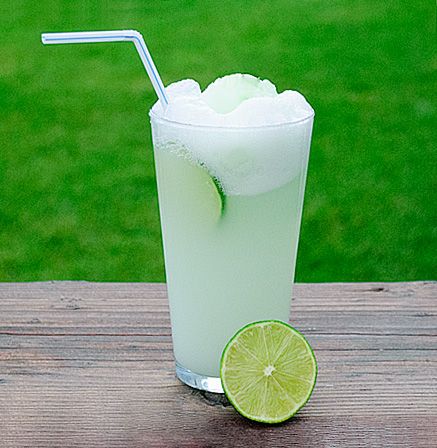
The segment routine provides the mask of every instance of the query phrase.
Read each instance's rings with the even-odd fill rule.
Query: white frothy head
[[[253,76],[244,74],[234,74],[217,79],[202,92],[197,82],[193,80],[185,80],[174,83],[165,89],[169,99],[169,106],[164,110],[158,101],[152,108],[152,118],[163,119],[153,129],[155,145],[165,150],[165,146],[173,148],[178,147],[190,158],[206,167],[220,182],[225,193],[229,195],[253,195],[272,190],[292,180],[300,171],[304,154],[308,149],[312,123],[313,109],[299,92],[288,90],[278,94],[275,86],[269,80],[261,80]],[[171,123],[194,126],[175,126]]]
[[[275,86],[269,80],[261,80],[251,75],[245,74],[233,74],[218,79],[212,83],[202,92],[199,85],[196,81],[188,79],[171,84],[166,89],[170,102],[166,110],[162,109],[161,103],[157,102],[152,109],[153,113],[162,118],[186,124],[213,126],[236,127],[245,127],[269,125],[276,125],[293,122],[304,118],[313,115],[314,111],[302,94],[295,91],[288,90],[278,94]]]

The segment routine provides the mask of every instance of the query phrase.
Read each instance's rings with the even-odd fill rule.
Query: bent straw
[[[132,30],[117,30],[115,31],[66,32],[62,33],[45,33],[41,35],[43,45],[44,44],[86,43],[103,42],[109,42],[128,41],[133,42],[149,77],[156,93],[164,109],[168,104],[168,98],[166,94],[164,86],[144,40],[142,36],[138,31]]]

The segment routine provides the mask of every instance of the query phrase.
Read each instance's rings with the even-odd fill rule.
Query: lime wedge
[[[208,180],[204,182],[208,184],[210,192],[215,199],[218,199],[219,210],[220,210],[219,216],[223,215],[225,209],[226,197],[221,186],[219,181],[213,176],[211,176],[208,169],[204,163],[201,163],[194,165],[203,171],[203,176]]]
[[[196,220],[205,224],[218,221],[225,211],[225,207],[226,197],[219,183],[210,173],[205,165],[190,160],[183,148],[177,147],[177,151],[173,151],[166,148],[155,151],[160,180],[160,187],[163,196],[172,198],[172,213],[179,217],[188,216],[192,220]]]
[[[284,322],[273,320],[268,320],[249,324],[238,331],[231,339],[225,348],[222,355],[220,373],[223,389],[228,399],[238,412],[249,419],[260,422],[273,424],[283,422],[297,413],[309,400],[316,382],[317,372],[317,363],[312,349],[304,337],[296,330]]]
[[[210,175],[206,168],[202,165],[193,165],[194,169],[198,170],[198,177],[197,181],[203,185],[203,193],[205,197],[205,202],[210,204],[214,216],[218,219],[223,215],[225,209],[225,205],[226,197],[219,183],[215,178]]]

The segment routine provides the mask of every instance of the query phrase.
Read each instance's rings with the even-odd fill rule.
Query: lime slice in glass
[[[226,196],[224,194],[218,181],[213,177],[209,173],[205,167],[200,165],[191,165],[192,174],[184,186],[184,192],[192,187],[192,191],[190,195],[196,209],[203,208],[204,213],[206,214],[215,221],[218,221],[224,213]],[[194,210],[193,215],[194,217],[195,211]]]
[[[215,210],[218,210],[218,218],[224,214],[226,202],[226,197],[218,180],[214,177],[210,176],[207,170],[203,165],[199,167],[204,171],[205,179],[204,183],[209,187],[208,190],[211,197],[211,202],[214,201],[215,205]]]
[[[162,176],[164,180],[161,184],[161,189],[166,197],[171,197],[173,201],[171,205],[172,213],[180,219],[186,216],[192,220],[204,223],[206,225],[212,222],[218,222],[225,210],[226,197],[219,182],[211,175],[205,165],[190,160],[185,149],[174,145],[177,150],[171,150],[172,146],[169,142],[163,149],[155,150],[155,156],[163,172]]]
[[[265,423],[279,423],[288,419],[298,412],[310,398],[316,381],[317,373],[317,363],[312,349],[304,337],[296,330],[284,322],[271,320],[252,323],[244,327],[235,334],[224,349],[222,356],[220,374],[223,388],[228,399],[238,412],[249,419]]]

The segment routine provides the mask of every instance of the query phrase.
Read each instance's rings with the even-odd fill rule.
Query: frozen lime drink
[[[251,322],[269,319],[288,321],[314,112],[303,96],[294,91],[277,92],[273,83],[248,75],[237,74],[220,78],[202,92],[196,82],[186,79],[165,88],[170,100],[165,110],[159,102],[152,107],[151,117],[167,280],[177,374],[182,381],[194,387],[217,392],[221,391],[219,376],[221,354],[229,339],[241,327]]]

